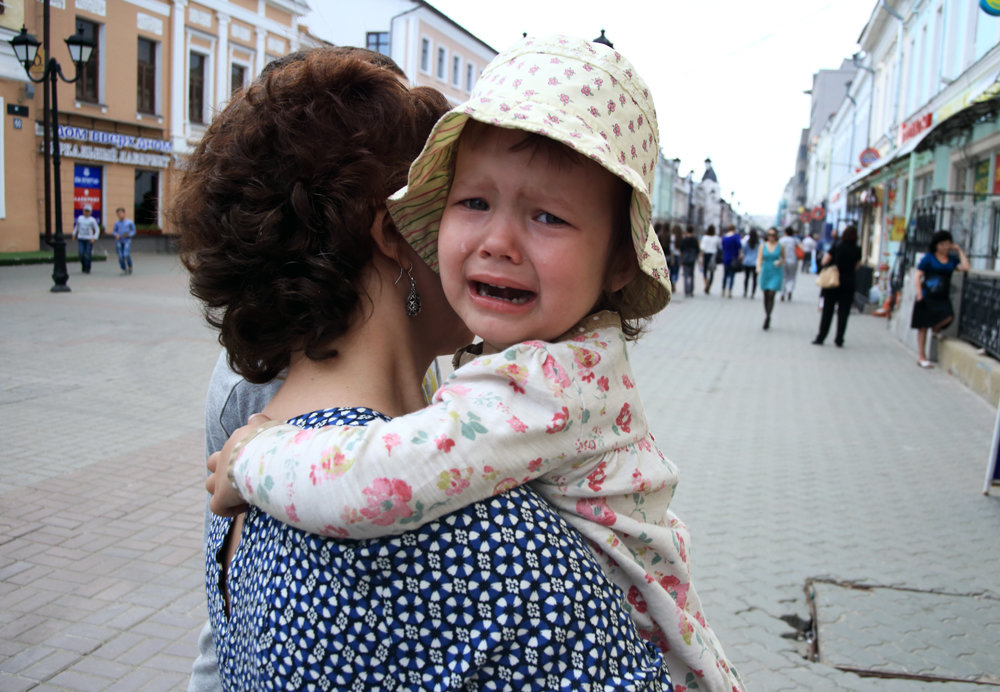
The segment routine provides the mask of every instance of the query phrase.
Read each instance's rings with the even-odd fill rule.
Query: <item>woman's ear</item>
[[[401,249],[402,239],[386,209],[382,208],[376,214],[370,229],[371,236],[379,252],[402,267],[402,253]]]

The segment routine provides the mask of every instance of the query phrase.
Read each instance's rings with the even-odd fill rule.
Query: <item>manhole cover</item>
[[[871,676],[941,681],[961,681],[1000,686],[1000,600],[980,594],[949,594],[894,587],[876,586],[818,580],[810,580],[805,588],[810,599],[815,632],[811,658],[843,670]]]

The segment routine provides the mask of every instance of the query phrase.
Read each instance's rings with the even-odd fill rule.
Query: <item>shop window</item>
[[[134,196],[134,221],[137,226],[158,227],[159,223],[158,212],[159,172],[135,169]]]
[[[384,55],[389,55],[389,32],[366,32],[366,46],[369,50],[380,53]]]
[[[156,114],[156,43],[147,39],[139,38],[137,46],[137,110],[141,113]]]
[[[231,94],[235,94],[243,89],[245,83],[246,73],[246,66],[234,63],[231,66],[230,82],[231,90]]]
[[[95,103],[99,103],[99,79],[101,58],[100,53],[100,25],[89,20],[77,18],[76,23],[77,34],[82,38],[90,40],[94,46],[89,60],[79,73],[79,77],[75,87],[77,100]]]
[[[190,122],[201,124],[205,123],[204,116],[205,90],[206,56],[195,52],[189,52],[188,96],[188,118]]]

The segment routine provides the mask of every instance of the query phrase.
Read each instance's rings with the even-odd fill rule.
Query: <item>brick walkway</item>
[[[995,410],[941,371],[922,371],[875,317],[852,315],[845,349],[809,346],[817,325],[816,288],[804,277],[793,303],[777,303],[771,331],[761,331],[762,302],[714,296],[677,299],[632,351],[640,385],[658,442],[682,470],[675,508],[692,530],[694,575],[711,621],[753,690],[972,690],[972,683],[863,678],[834,666],[865,668],[878,656],[850,628],[873,626],[850,606],[866,599],[818,600],[821,662],[807,661],[791,623],[811,617],[803,587],[810,578],[973,596],[981,607],[956,609],[957,628],[996,634],[1000,565],[1000,499],[980,495]],[[0,497],[0,690],[184,690],[199,627],[205,619],[201,557],[203,400],[218,346],[186,291],[185,274],[173,256],[140,253],[133,277],[120,277],[115,262],[95,264],[89,277],[71,265],[70,294],[50,294],[51,266],[0,267],[0,416],[4,430],[0,463],[5,485]],[[900,661],[925,648],[943,662],[964,656],[962,637],[945,639],[927,623],[889,605],[881,611],[883,638],[908,647]],[[824,617],[837,609],[838,629],[829,632],[835,660],[822,660]]]

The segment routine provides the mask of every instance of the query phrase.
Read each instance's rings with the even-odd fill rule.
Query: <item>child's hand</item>
[[[212,496],[209,503],[210,510],[219,516],[228,517],[236,516],[246,510],[247,505],[238,492],[228,480],[226,468],[223,460],[223,452],[215,452],[208,458],[207,467],[211,473],[208,477],[205,484],[206,489]]]
[[[209,504],[212,512],[220,516],[227,517],[236,516],[246,510],[248,505],[230,481],[228,475],[228,462],[242,441],[247,440],[260,430],[262,424],[271,420],[262,414],[256,414],[249,419],[247,425],[236,430],[228,440],[220,451],[212,454],[207,461],[207,466],[211,474],[206,481],[206,489],[212,496]]]

